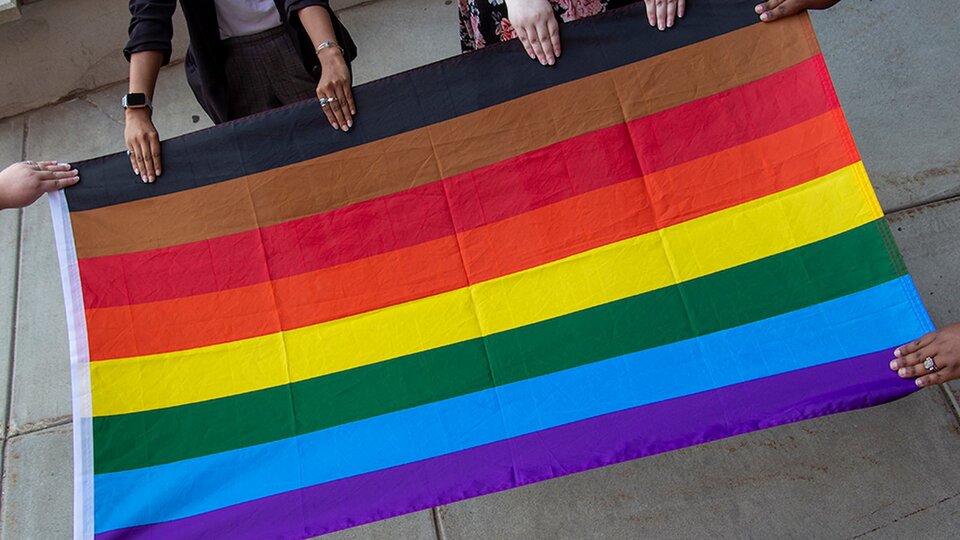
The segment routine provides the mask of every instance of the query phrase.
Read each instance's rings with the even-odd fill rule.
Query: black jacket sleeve
[[[283,0],[285,11],[287,21],[298,25],[300,24],[297,12],[305,7],[316,6],[320,6],[324,7],[329,11],[334,27],[337,42],[343,49],[348,60],[352,60],[356,58],[357,54],[357,48],[348,32],[330,7],[328,0]]]
[[[141,51],[154,50],[163,52],[163,65],[167,64],[170,60],[172,49],[173,25],[172,17],[176,9],[176,0],[129,0],[129,10],[131,14],[131,19],[129,27],[129,39],[123,52],[129,62],[130,54]]]

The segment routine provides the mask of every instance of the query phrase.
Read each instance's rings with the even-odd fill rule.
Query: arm
[[[130,62],[130,82],[129,91],[133,93],[144,93],[152,99],[160,67],[168,63],[172,52],[173,25],[172,18],[176,8],[176,0],[129,0],[130,19],[128,43],[124,49],[124,55]],[[145,182],[153,181],[161,173],[159,145],[159,137],[153,125],[149,109],[131,109],[126,112],[125,144],[130,153],[132,169]]]
[[[132,108],[125,111],[125,144],[128,151],[134,173],[140,176],[143,182],[153,182],[161,173],[160,142],[158,133],[152,121],[152,110],[148,108]],[[129,93],[144,93],[152,100],[159,71],[164,59],[162,51],[152,50],[145,50],[131,54],[130,60]]]
[[[352,92],[352,75],[339,43],[338,46],[330,46],[318,50],[317,55],[321,64],[321,76],[317,89],[317,95],[327,116],[328,120],[335,129],[349,130],[353,125],[353,115],[357,114]],[[321,5],[309,5],[296,12],[300,21],[315,47],[327,42],[337,43],[334,25],[328,8]],[[327,106],[324,98],[337,98]]]
[[[28,161],[13,164],[0,172],[0,210],[8,208],[18,208],[30,205],[44,193],[53,191],[74,185],[79,181],[78,172],[68,164],[53,162],[37,162]]]

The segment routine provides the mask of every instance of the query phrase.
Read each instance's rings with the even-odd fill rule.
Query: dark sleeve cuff
[[[129,39],[123,50],[125,58],[129,61],[131,54],[142,51],[159,51],[163,53],[163,65],[169,63],[172,51],[173,23],[172,19],[176,8],[176,0],[129,0],[129,9],[131,17],[128,31]]]
[[[321,6],[326,8],[332,12],[330,8],[328,0],[285,0],[285,6],[288,19],[292,20],[296,12],[306,7],[315,6]]]
[[[129,63],[130,58],[133,53],[144,51],[160,51],[163,55],[162,66],[166,65],[170,62],[172,53],[172,47],[170,43],[158,42],[145,42],[133,44],[129,42],[122,52]]]

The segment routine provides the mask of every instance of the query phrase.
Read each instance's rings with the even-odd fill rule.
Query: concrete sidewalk
[[[890,405],[786,426],[580,474],[385,521],[328,536],[341,539],[679,538],[683,537],[954,538],[960,530],[960,415],[954,396],[942,388],[930,388]],[[847,1],[813,19],[848,120],[906,261],[937,324],[960,320],[960,104],[960,14],[932,1]],[[49,212],[44,201],[25,210],[0,212],[0,375],[0,429],[3,445],[0,537],[14,539],[70,538],[72,518],[71,409],[65,321]],[[45,0],[21,6],[21,19],[0,27],[0,125],[0,165],[27,158],[71,161],[122,150],[122,115],[117,103],[126,89],[120,48],[126,23],[124,3],[93,0]],[[354,69],[360,83],[460,53],[455,0],[378,0],[370,3],[333,2],[363,49]],[[157,96],[157,127],[165,139],[211,125],[185,85],[182,64],[163,69]],[[100,36],[76,48],[55,38],[72,23]],[[176,56],[183,57],[182,23]],[[45,39],[59,58],[49,58]],[[16,40],[33,40],[33,50]],[[57,78],[43,70],[61,70]]]

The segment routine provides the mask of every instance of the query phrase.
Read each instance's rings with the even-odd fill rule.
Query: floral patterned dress
[[[517,37],[507,17],[506,0],[458,0],[460,11],[460,33],[462,50],[465,52],[482,48],[489,44],[505,41]],[[567,22],[598,14],[610,9],[632,3],[639,0],[550,0],[557,15],[562,21]]]

